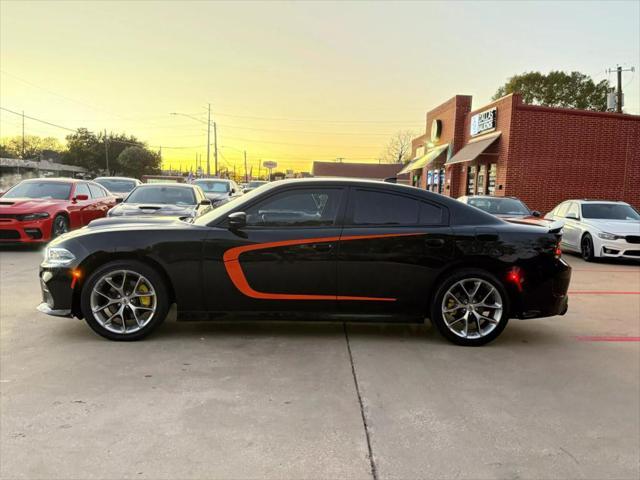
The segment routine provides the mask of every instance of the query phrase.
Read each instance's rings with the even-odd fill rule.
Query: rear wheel
[[[67,217],[63,214],[59,214],[54,217],[52,228],[52,233],[51,235],[53,239],[69,231],[69,221]]]
[[[112,340],[137,340],[146,336],[165,320],[169,307],[167,291],[162,278],[155,269],[141,262],[135,261],[116,261],[111,262],[96,270],[89,278],[83,288],[81,296],[81,306],[85,319],[91,328],[99,334]]]
[[[508,308],[506,291],[497,278],[491,274],[482,270],[469,269],[457,271],[445,280],[436,293],[431,306],[431,320],[445,338],[456,344],[466,346],[478,346],[483,345],[497,338],[507,325],[508,321],[507,314]]]
[[[594,257],[594,250],[593,241],[590,234],[585,234],[581,241],[581,254],[582,258],[586,261],[593,261]]]

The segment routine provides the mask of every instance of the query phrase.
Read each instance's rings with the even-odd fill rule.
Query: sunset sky
[[[604,71],[617,65],[635,66],[637,72],[624,74],[625,111],[640,114],[640,2],[422,2],[394,3],[370,2],[170,2],[23,2],[0,1],[0,106],[71,129],[80,127],[132,134],[156,147],[161,145],[165,165],[193,167],[196,152],[206,155],[206,126],[188,118],[168,115],[177,111],[205,119],[209,101],[218,127],[221,166],[241,169],[241,150],[246,150],[254,169],[261,160],[277,160],[280,169],[310,170],[311,160],[374,161],[396,130],[424,131],[424,113],[457,93],[474,95],[474,107],[482,106],[509,76],[531,70],[578,70],[598,80],[616,78]],[[27,119],[26,134],[63,137],[70,132]],[[21,118],[2,110],[0,137],[20,134]]]

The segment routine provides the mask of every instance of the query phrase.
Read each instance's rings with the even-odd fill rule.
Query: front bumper
[[[71,317],[73,314],[73,298],[76,281],[72,274],[72,270],[67,268],[51,268],[41,267],[39,274],[43,302],[37,308],[40,312],[55,316],[62,316]]]
[[[610,240],[606,240],[598,238],[594,246],[595,248],[596,256],[606,258],[623,258],[640,260],[640,244],[629,243],[626,239]]]
[[[50,218],[30,221],[22,221],[11,218],[0,218],[0,243],[39,243],[48,242],[50,239],[52,223]]]

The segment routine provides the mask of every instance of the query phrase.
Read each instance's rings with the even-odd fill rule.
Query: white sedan
[[[564,221],[564,225],[561,246],[563,250],[568,251],[579,252],[585,260],[590,261],[596,258],[606,257],[613,258],[627,258],[640,260],[640,215],[635,209],[625,202],[604,201],[596,200],[568,200],[561,203],[545,216],[545,218]]]

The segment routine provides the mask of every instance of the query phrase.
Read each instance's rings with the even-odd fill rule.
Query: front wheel
[[[442,335],[453,343],[465,346],[478,346],[483,345],[497,338],[507,325],[508,300],[506,292],[500,281],[491,274],[482,270],[470,269],[455,272],[445,280],[439,288],[434,297],[431,308],[431,320]]]
[[[52,239],[57,237],[69,231],[69,221],[67,217],[62,214],[57,214],[54,218],[52,225],[52,230],[51,235]]]
[[[140,339],[146,336],[164,321],[169,308],[167,289],[160,274],[154,269],[144,263],[133,261],[115,261],[104,265],[92,273],[83,287],[81,297],[81,308],[86,321],[93,330],[102,336],[112,340],[120,340],[127,341]]]
[[[589,234],[585,234],[581,241],[581,256],[585,261],[589,262],[594,260],[594,251],[593,240]]]

